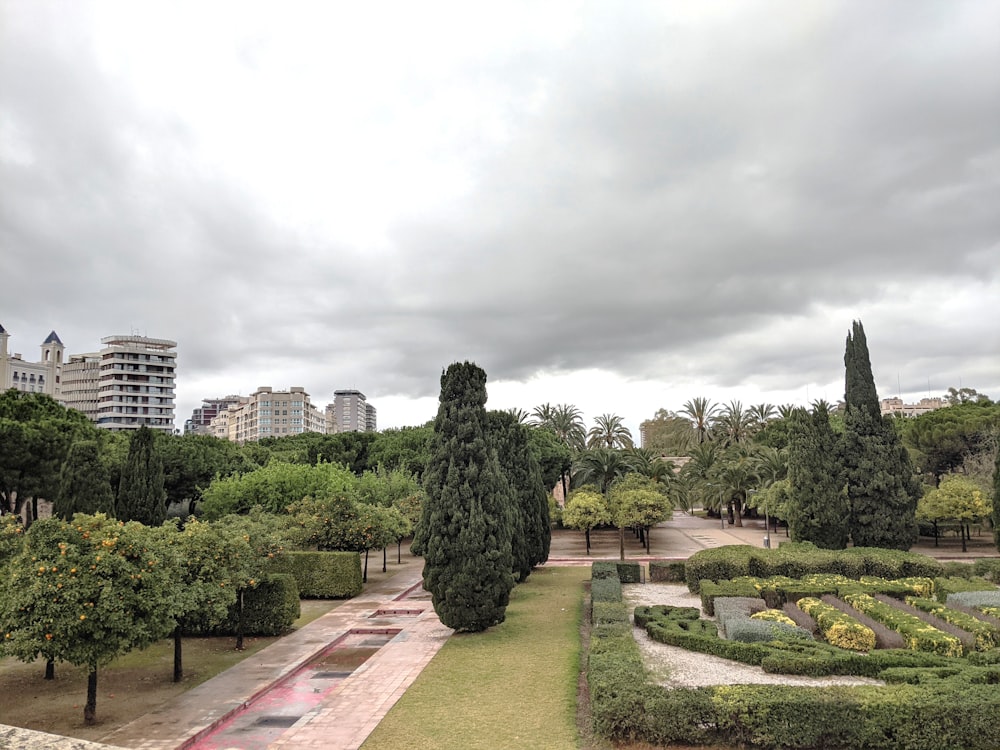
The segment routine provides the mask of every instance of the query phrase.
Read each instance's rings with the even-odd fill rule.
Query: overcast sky
[[[300,385],[322,409],[338,388],[359,388],[378,409],[379,428],[423,423],[435,415],[441,370],[453,361],[472,360],[487,370],[491,409],[574,402],[589,422],[602,412],[621,414],[633,431],[660,407],[677,410],[691,397],[781,404],[843,398],[843,346],[853,318],[866,326],[879,395],[917,399],[963,385],[1000,399],[1000,2],[985,1],[775,2],[289,2],[0,0],[0,324],[12,334],[11,349],[37,361],[40,342],[55,328],[70,353],[97,350],[104,335],[135,332],[178,341],[177,428],[204,398]]]

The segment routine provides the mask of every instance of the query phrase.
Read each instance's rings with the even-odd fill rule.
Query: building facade
[[[218,437],[222,437],[238,443],[254,442],[266,437],[279,437],[307,432],[326,433],[326,421],[318,409],[311,403],[309,395],[302,387],[292,387],[286,391],[276,391],[269,387],[261,386],[241,403],[231,406],[210,421],[210,431]]]
[[[357,390],[336,390],[334,402],[326,407],[326,414],[327,432],[332,433],[358,431],[364,432],[377,430],[376,408],[368,403],[364,394]]]
[[[121,431],[132,431],[144,426],[171,434],[174,430],[175,377],[176,369],[176,341],[135,335],[107,336],[100,341],[105,345],[100,351],[96,423],[100,428]],[[75,407],[73,403],[66,404]]]
[[[193,410],[191,418],[185,421],[184,428],[184,434],[201,434],[208,435],[215,434],[211,426],[212,420],[224,413],[232,406],[237,406],[246,401],[244,397],[236,395],[229,395],[221,398],[203,399],[202,406]]]
[[[927,413],[946,406],[945,401],[941,398],[923,398],[918,402],[914,404],[905,404],[900,397],[893,397],[880,400],[880,410],[882,415],[892,415],[912,417]]]
[[[43,393],[58,399],[61,393],[61,377],[65,348],[54,329],[40,346],[41,357],[39,362],[30,362],[24,359],[21,353],[9,353],[10,334],[0,324],[0,391],[13,388],[26,392]]]

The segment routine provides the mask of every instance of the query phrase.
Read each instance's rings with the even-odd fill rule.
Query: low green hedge
[[[943,574],[942,564],[938,561],[920,554],[876,548],[851,548],[843,550],[823,550],[809,543],[786,543],[775,549],[766,549],[748,545],[735,545],[699,551],[690,557],[685,564],[685,580],[692,593],[699,593],[701,580],[719,581],[748,576],[763,578],[778,576],[797,578],[813,573],[841,575],[856,580],[864,576],[874,576],[886,579],[897,579],[911,577],[935,578]]]
[[[975,637],[975,651],[986,651],[1000,646],[1000,630],[966,612],[949,608],[937,600],[915,597],[906,597],[906,603],[922,611],[933,615],[938,618],[967,632]]]
[[[900,610],[867,594],[850,594],[844,599],[852,606],[877,621],[891,628],[903,636],[909,648],[941,655],[958,657],[963,655],[963,646],[957,637],[947,634],[916,617]]]
[[[272,572],[289,574],[295,577],[302,598],[332,599],[351,598],[362,593],[362,573],[359,552],[315,551],[289,551],[275,558],[271,565]]]
[[[288,631],[301,612],[299,594],[294,576],[286,574],[267,574],[255,587],[244,590],[243,597],[243,634],[247,636],[270,636],[279,635]],[[238,632],[239,616],[238,604],[230,607],[226,620],[220,626],[193,628],[185,634],[192,635],[234,635]]]
[[[642,571],[639,563],[629,562],[618,562],[615,563],[619,581],[624,584],[633,583],[638,583],[642,582]]]
[[[935,595],[939,602],[945,602],[949,594],[971,591],[997,591],[997,586],[985,578],[977,576],[964,577],[952,576],[950,577],[940,577],[935,579]]]
[[[658,582],[681,583],[685,582],[685,565],[684,561],[661,560],[653,560],[649,562],[649,578],[651,582]]]
[[[617,578],[607,578],[603,579],[592,579],[591,584],[591,597],[593,602],[621,602],[622,598],[621,589],[621,584]]]

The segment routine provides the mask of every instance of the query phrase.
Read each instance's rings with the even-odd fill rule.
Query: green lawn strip
[[[584,581],[590,578],[589,567],[543,568],[533,572],[527,582],[514,588],[504,622],[482,633],[452,636],[361,747],[365,750],[395,750],[401,747],[418,747],[424,750],[460,750],[529,747],[541,750],[576,750],[576,696],[580,657],[579,633]]]

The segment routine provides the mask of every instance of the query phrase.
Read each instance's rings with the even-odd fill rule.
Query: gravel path
[[[633,628],[634,635],[642,653],[646,665],[658,683],[666,687],[696,687],[727,684],[777,684],[807,686],[852,685],[881,685],[881,681],[863,677],[841,676],[818,678],[767,674],[761,668],[656,642],[650,639],[643,628]],[[684,584],[647,583],[622,585],[623,597],[631,612],[638,605],[701,606],[700,597],[690,593]]]

